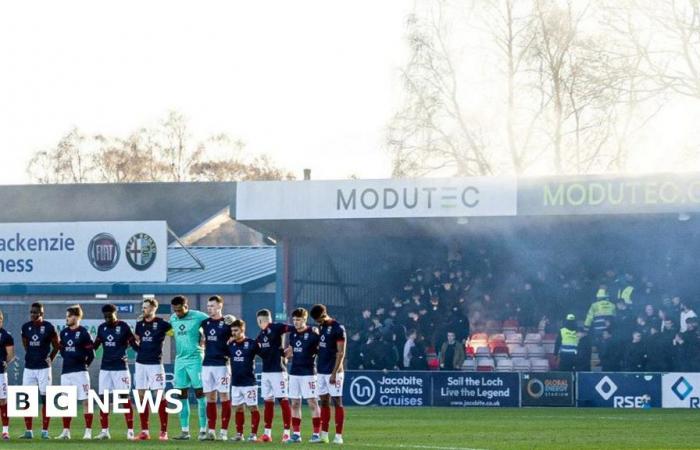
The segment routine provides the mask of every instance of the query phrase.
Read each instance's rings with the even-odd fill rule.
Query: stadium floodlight
[[[678,220],[682,222],[684,222],[690,220],[691,216],[687,213],[679,213],[678,216]]]
[[[151,299],[155,298],[155,294],[143,294],[142,297],[144,300],[147,299]]]
[[[106,299],[108,298],[108,294],[95,294],[95,298],[98,299]]]
[[[461,217],[457,219],[457,224],[461,225],[465,225],[469,223],[469,219],[466,217]]]

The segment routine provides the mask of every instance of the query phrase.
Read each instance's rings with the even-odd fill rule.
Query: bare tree
[[[425,13],[412,15],[408,21],[410,58],[403,72],[406,101],[390,123],[388,145],[394,159],[394,175],[432,175],[450,167],[456,175],[507,173],[523,174],[533,169],[557,173],[582,173],[613,170],[625,162],[628,143],[637,122],[628,120],[640,99],[632,93],[636,67],[632,60],[615,56],[608,47],[608,35],[597,25],[599,12],[594,2],[541,0],[528,2],[511,0],[481,0],[468,3],[442,1]],[[483,56],[484,71],[491,75],[494,88],[489,95],[497,100],[486,106],[498,112],[488,116],[478,98],[479,86],[470,85],[463,73],[478,70],[473,67],[460,67],[456,41],[467,39],[464,29],[481,31],[477,41]],[[462,35],[454,23],[462,19]]]
[[[388,144],[394,158],[394,176],[416,175],[420,176],[435,172],[446,171],[456,176],[493,174],[493,168],[486,154],[485,144],[482,139],[482,126],[473,118],[467,118],[460,99],[459,78],[448,40],[448,30],[442,2],[431,13],[430,20],[425,21],[413,14],[407,19],[408,38],[411,54],[408,64],[402,72],[402,78],[406,93],[405,104],[394,117],[389,127]]]
[[[162,181],[229,181],[263,179],[294,179],[292,174],[278,167],[266,155],[251,155],[244,151],[245,144],[222,133],[204,140],[195,140],[189,130],[186,118],[179,113],[172,112],[155,128],[144,127],[126,137],[99,135],[87,136],[74,129],[61,139],[54,149],[36,152],[30,161],[27,170],[34,181],[41,183],[129,182]]]

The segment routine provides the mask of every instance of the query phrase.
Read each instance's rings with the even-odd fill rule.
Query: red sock
[[[32,417],[26,417],[24,418],[25,426],[26,430],[32,430],[32,423],[33,421]]]
[[[260,414],[259,410],[256,409],[251,412],[251,430],[252,434],[253,434],[257,435],[260,421]]]
[[[264,425],[266,429],[271,429],[273,421],[274,415],[274,400],[269,401],[267,399],[264,403]]]
[[[92,413],[84,413],[85,427],[87,429],[92,429],[93,415]]]
[[[241,411],[237,410],[235,415],[236,427],[237,433],[243,434],[243,431],[245,418],[244,411]]]
[[[148,431],[149,429],[149,423],[150,413],[148,404],[146,403],[145,407],[143,412],[139,413],[140,423],[142,432],[143,431]],[[161,405],[165,403],[166,402],[161,402]]]
[[[301,420],[301,418],[292,417],[292,420],[291,418],[293,432],[298,433],[300,432]]]
[[[0,405],[0,415],[2,423],[2,426],[9,426],[9,419],[7,411],[7,404],[3,404],[5,405]]]
[[[282,412],[283,428],[288,431],[290,427],[291,417],[291,410],[290,405],[288,399],[285,398],[280,400],[280,405]]]
[[[47,417],[46,411],[46,407],[45,400],[42,404],[42,430],[47,430],[49,429],[50,421],[50,417]]]
[[[125,416],[126,425],[128,430],[133,430],[134,419],[132,406],[130,401],[127,403],[128,411]]]
[[[206,412],[208,427],[210,430],[214,430],[216,428],[217,414],[217,406],[216,402],[207,402],[206,407]]]
[[[109,413],[107,412],[102,412],[101,410],[100,415],[100,420],[101,428],[104,429],[108,429],[109,427]]]
[[[222,430],[228,430],[231,414],[232,408],[231,403],[231,399],[226,401],[222,401],[222,415],[221,413],[222,421]]]
[[[65,429],[70,429],[71,422],[72,418],[70,417],[64,417],[63,419],[62,417],[63,427]]]
[[[324,433],[329,431],[329,424],[331,415],[331,411],[330,406],[322,406],[320,407],[321,419],[321,429]]]
[[[314,434],[318,434],[320,430],[321,418],[319,417],[313,417],[312,420],[313,432]]]
[[[168,426],[168,420],[169,416],[166,410],[167,405],[166,401],[162,400],[159,405],[158,412],[159,417],[161,426],[160,431],[164,433],[167,432]]]
[[[336,434],[341,434],[341,436],[343,432],[344,420],[344,407],[342,406],[336,406],[335,409],[335,416]]]

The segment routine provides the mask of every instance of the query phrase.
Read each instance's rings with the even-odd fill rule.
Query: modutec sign
[[[487,216],[516,216],[517,194],[516,178],[486,177],[471,178],[363,180],[333,181],[259,182],[242,182],[237,185],[236,208],[236,220],[332,219],[361,218],[444,217]]]
[[[167,229],[165,221],[147,221],[143,222],[78,222],[56,223],[0,223],[0,283],[95,282],[161,282],[167,279]]]

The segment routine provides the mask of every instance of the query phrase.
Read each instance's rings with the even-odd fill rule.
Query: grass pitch
[[[653,409],[649,410],[614,409],[536,408],[509,409],[467,408],[389,408],[351,407],[346,409],[345,449],[388,449],[393,448],[435,450],[498,449],[670,449],[675,448],[700,449],[700,411],[690,410]],[[110,424],[112,441],[82,441],[83,422],[82,415],[72,421],[72,441],[43,441],[38,439],[37,424],[41,422],[35,419],[35,437],[33,441],[21,441],[17,438],[24,430],[23,419],[12,419],[10,432],[13,439],[9,442],[0,442],[0,447],[48,448],[121,449],[128,447],[185,449],[207,447],[226,448],[255,445],[273,448],[290,447],[278,443],[281,436],[279,410],[276,410],[274,444],[221,442],[201,443],[195,440],[185,443],[174,441],[127,442],[125,437],[124,417],[112,415]],[[170,419],[169,433],[171,437],[179,434],[179,420],[174,414]],[[310,437],[310,420],[305,408],[302,435],[305,441]],[[51,424],[51,437],[57,436],[61,430],[61,420],[54,418]],[[151,419],[151,433],[156,437],[159,426],[158,418],[154,414]],[[93,426],[93,436],[99,432],[99,421],[96,415]],[[194,430],[197,423],[194,407],[190,426]],[[234,434],[235,425],[232,419],[228,434]],[[246,414],[246,435],[249,431],[249,415]],[[306,442],[295,447],[314,447]],[[138,433],[138,417],[135,425]],[[331,441],[333,427],[331,422]]]

